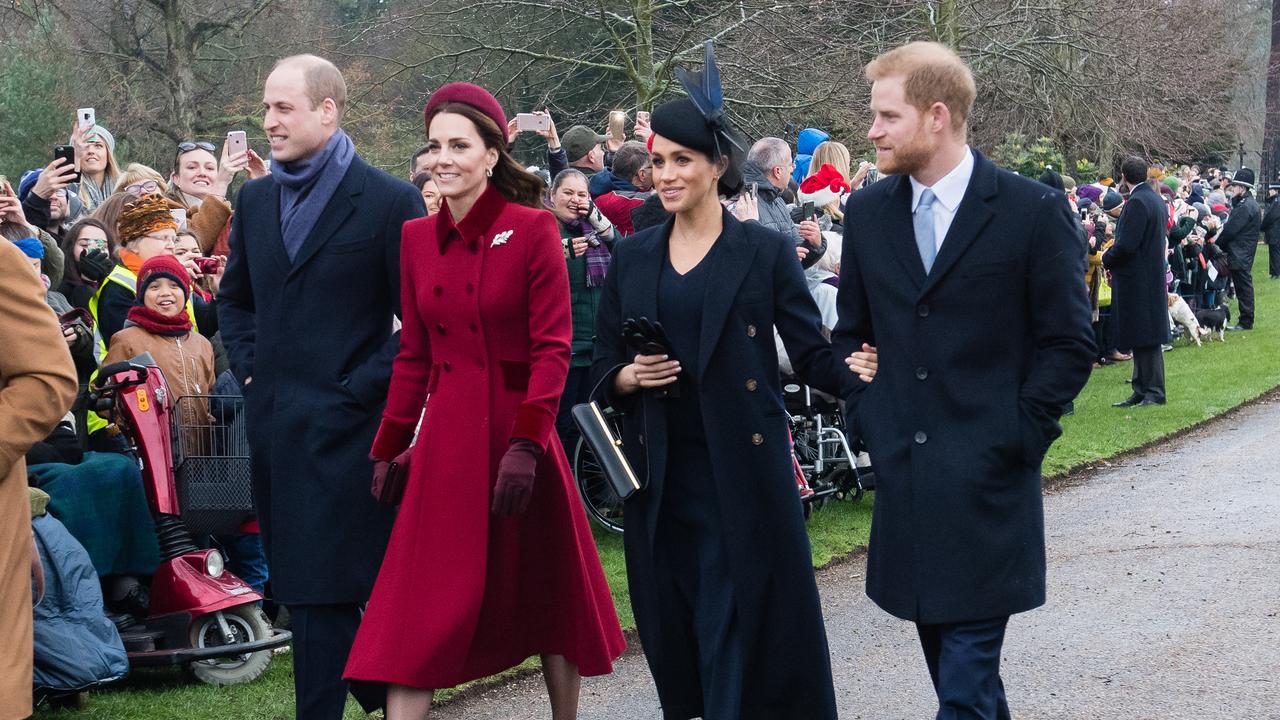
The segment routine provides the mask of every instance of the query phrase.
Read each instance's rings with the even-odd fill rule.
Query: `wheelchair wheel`
[[[623,502],[612,489],[593,453],[580,437],[577,443],[574,453],[573,469],[579,491],[589,516],[602,527],[612,532],[620,533],[624,532],[623,521]]]

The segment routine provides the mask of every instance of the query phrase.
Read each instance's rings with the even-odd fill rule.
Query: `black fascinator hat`
[[[653,132],[689,148],[705,153],[716,163],[723,158],[728,160],[727,168],[718,183],[720,195],[733,196],[741,192],[743,182],[742,169],[746,151],[746,141],[733,126],[725,113],[721,80],[712,42],[706,41],[703,70],[697,72],[678,67],[674,73],[688,94],[687,98],[678,99],[659,106],[653,112],[651,122]]]

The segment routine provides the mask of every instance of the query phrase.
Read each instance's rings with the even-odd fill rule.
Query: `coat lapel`
[[[295,257],[291,268],[290,275],[295,273],[331,239],[335,236],[355,210],[358,196],[362,193],[366,175],[364,164],[357,156],[352,162],[342,181],[325,207],[314,227]],[[276,207],[277,216],[279,211],[279,204],[277,200]]]
[[[628,266],[627,272],[629,277],[628,285],[632,292],[623,307],[635,309],[633,313],[627,315],[628,319],[644,317],[653,320],[657,320],[657,299],[660,272],[667,255],[664,245],[668,242],[673,224],[673,220],[669,218],[663,225],[661,231],[648,238],[649,247],[643,248],[628,257],[635,257],[634,266]]]
[[[291,264],[286,251],[282,235],[280,217],[280,185],[271,180],[270,189],[266,194],[267,207],[263,210],[266,221],[261,227],[263,234],[261,241],[276,264],[281,276],[287,276],[291,269]],[[257,235],[258,229],[256,225],[253,234]],[[257,217],[256,213],[245,217]]]
[[[886,196],[880,213],[881,223],[880,233],[916,288],[918,289],[925,283],[925,271],[915,240],[911,211],[912,188],[908,176],[900,175],[886,181],[898,184]]]
[[[713,248],[707,292],[703,312],[699,342],[699,365],[696,378],[701,382],[715,347],[719,339],[738,291],[751,267],[757,248],[747,240],[742,224],[725,212],[722,236],[716,243],[722,247]]]
[[[975,163],[969,185],[963,197],[933,266],[920,293],[922,297],[950,271],[994,215],[994,209],[989,200],[996,195],[996,167],[980,153],[974,151]]]

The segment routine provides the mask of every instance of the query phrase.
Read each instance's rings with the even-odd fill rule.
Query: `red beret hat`
[[[424,124],[429,133],[430,122],[440,107],[448,103],[461,103],[471,106],[489,117],[496,123],[502,134],[505,142],[509,143],[507,120],[501,106],[494,96],[483,88],[471,83],[455,82],[441,86],[430,97],[424,110]]]

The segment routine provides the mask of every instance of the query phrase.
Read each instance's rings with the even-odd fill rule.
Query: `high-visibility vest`
[[[89,301],[89,312],[93,316],[95,324],[95,359],[100,365],[104,360],[107,354],[107,344],[110,338],[103,337],[99,315],[99,305],[101,296],[108,283],[114,282],[136,296],[137,280],[137,275],[122,264],[117,264],[100,285]],[[185,307],[192,324],[193,331],[199,332],[192,301],[189,294]]]

